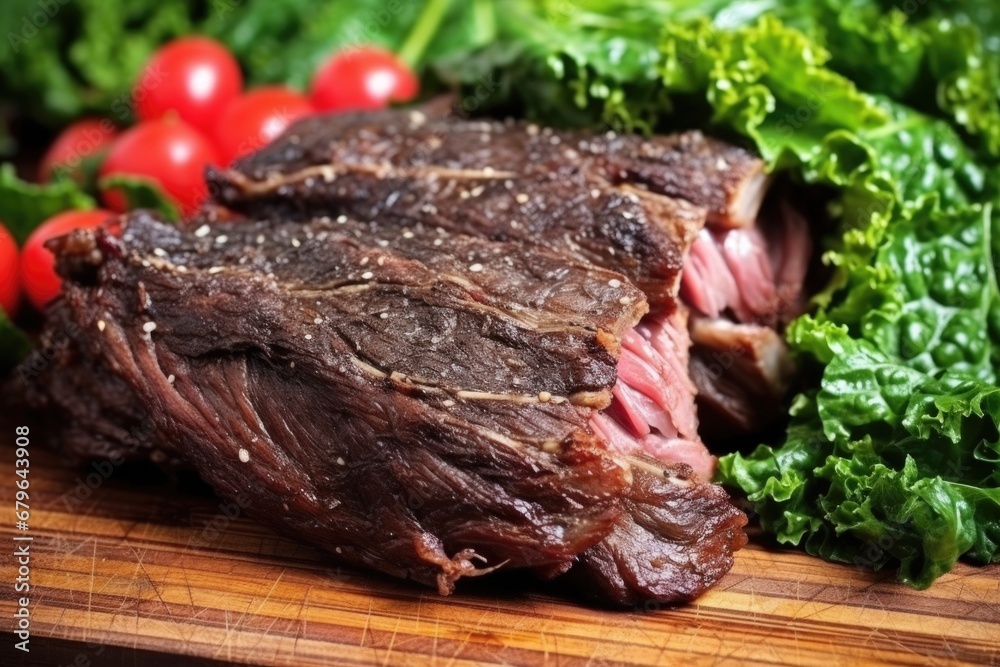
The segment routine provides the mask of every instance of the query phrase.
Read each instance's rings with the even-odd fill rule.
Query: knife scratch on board
[[[314,585],[308,584],[305,592],[299,602],[298,610],[295,617],[295,635],[293,639],[292,656],[294,658],[298,655],[299,643],[299,639],[307,635],[307,629],[308,619],[303,618],[305,610],[310,603],[310,598]]]
[[[384,657],[382,663],[383,667],[386,667],[391,664],[390,659],[398,632],[400,624],[402,620],[402,616],[397,616],[395,625]]]
[[[146,554],[146,549],[143,549],[141,557],[135,548],[130,545],[127,545],[134,555],[136,559],[136,564],[139,570],[141,570],[146,581],[153,591],[163,607],[166,614],[172,618],[174,616],[170,608],[164,600],[151,576],[146,569],[142,560]]]
[[[364,647],[366,638],[369,630],[373,607],[372,604],[374,598],[370,598],[368,604],[367,614],[366,616],[361,638],[359,645],[360,647]],[[372,648],[375,649],[374,645]]]
[[[96,571],[97,548],[96,540],[89,540],[93,542],[93,547],[91,569],[90,585],[87,606],[87,616],[89,617],[92,612],[93,591]]]

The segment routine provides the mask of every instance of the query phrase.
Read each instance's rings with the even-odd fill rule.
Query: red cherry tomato
[[[366,110],[383,108],[391,102],[405,102],[414,98],[419,92],[419,84],[417,78],[408,66],[391,53],[375,47],[365,46],[337,53],[318,69],[312,81],[311,98],[313,105],[320,111]]]
[[[63,130],[54,141],[42,159],[38,175],[40,182],[48,182],[52,177],[56,167],[67,168],[73,179],[80,183],[83,179],[81,163],[84,159],[101,153],[119,134],[118,128],[108,119],[89,118],[74,122]]]
[[[187,213],[194,211],[207,196],[207,189],[203,176],[205,168],[210,164],[218,164],[214,147],[204,136],[181,120],[167,118],[138,124],[123,133],[110,149],[100,171],[102,177],[117,174],[143,177],[154,181]],[[103,199],[106,205],[113,210],[123,212],[128,208],[123,194],[114,189],[104,190]]]
[[[21,291],[20,280],[18,269],[18,248],[13,238],[4,226],[0,223],[0,310],[4,311],[11,319],[16,313]]]
[[[54,257],[44,245],[49,239],[67,234],[76,229],[96,227],[115,214],[108,211],[99,209],[84,211],[67,211],[54,216],[35,229],[26,242],[20,257],[20,272],[25,292],[30,302],[40,311],[61,292],[61,280],[54,270]]]
[[[239,95],[242,88],[242,76],[237,61],[222,44],[204,37],[185,37],[173,41],[160,48],[145,65],[133,90],[137,115],[140,120],[153,120],[175,111],[184,121],[204,132],[210,132],[219,114],[228,103]]]
[[[252,90],[230,102],[219,118],[215,128],[214,139],[222,163],[226,164],[269,143],[294,121],[313,112],[312,104],[302,94],[281,86],[269,86]]]

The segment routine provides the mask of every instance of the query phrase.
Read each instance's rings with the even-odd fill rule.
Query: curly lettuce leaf
[[[992,357],[1000,342],[989,335],[988,324],[990,309],[1000,296],[995,277],[991,241],[991,205],[964,208],[949,212],[920,209],[894,227],[891,236],[878,252],[875,263],[889,277],[879,290],[887,296],[877,309],[869,309],[859,319],[860,335],[908,366],[929,373],[941,370],[972,375],[991,383],[996,379]]]
[[[899,579],[917,587],[925,588],[963,556],[981,563],[1000,562],[1000,482],[997,419],[1000,414],[1000,388],[960,375],[947,374],[941,380],[896,363],[869,344],[849,339],[842,330],[838,335],[837,354],[828,366],[819,393],[796,398],[786,440],[781,447],[761,446],[748,455],[734,454],[720,460],[719,477],[744,491],[759,513],[762,527],[784,544],[803,546],[809,553],[834,561],[897,570]]]

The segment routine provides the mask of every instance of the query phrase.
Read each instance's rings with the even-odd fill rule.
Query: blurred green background
[[[465,49],[492,42],[495,3],[470,0],[236,0],[5,0],[0,3],[0,19],[6,44],[0,45],[0,109],[6,130],[0,130],[0,157],[17,153],[18,143],[32,143],[42,128],[56,129],[77,117],[92,112],[126,125],[131,115],[129,92],[138,70],[159,44],[179,35],[199,33],[216,37],[228,45],[241,62],[248,85],[280,81],[302,89],[319,63],[339,47],[362,43],[380,44],[396,52],[407,47],[411,66],[440,59],[456,48]],[[11,123],[22,123],[20,132],[12,132]],[[416,30],[422,20],[427,29]]]
[[[829,19],[878,22],[880,14],[894,9],[910,21],[929,15],[948,16],[983,28],[986,50],[1000,54],[1000,3],[977,0],[750,0],[743,2],[718,0],[5,0],[0,3],[0,19],[6,44],[0,46],[0,107],[8,122],[15,113],[43,126],[56,127],[87,112],[110,113],[117,122],[128,121],[127,95],[137,71],[157,46],[172,37],[195,32],[214,36],[227,44],[241,62],[249,85],[280,81],[302,89],[317,65],[340,46],[361,43],[376,43],[398,52],[416,68],[448,61],[449,55],[464,55],[501,40],[513,45],[521,35],[520,23],[534,23],[540,19],[556,24],[570,22],[596,27],[635,12],[648,23],[649,16],[676,19],[710,16],[718,26],[744,24],[768,12],[811,34],[823,31],[821,23]],[[0,156],[14,149],[8,132]]]

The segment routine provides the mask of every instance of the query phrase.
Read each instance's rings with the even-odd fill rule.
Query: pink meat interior
[[[618,378],[613,390],[614,399],[610,408],[591,417],[591,426],[614,450],[624,454],[645,453],[663,461],[688,463],[702,479],[709,479],[713,474],[716,460],[699,439],[695,399],[696,392],[688,373],[688,353],[690,342],[685,317],[676,314],[672,316],[653,315],[646,318],[623,337],[622,350],[618,366]]]
[[[713,477],[716,461],[699,438],[695,387],[687,370],[691,343],[688,327],[688,311],[701,322],[716,321],[748,323],[773,328],[800,313],[802,288],[812,247],[807,221],[783,201],[762,225],[738,229],[703,229],[690,248],[681,279],[681,303],[673,315],[651,313],[623,337],[613,401],[608,409],[591,417],[591,427],[617,451],[625,454],[644,453],[662,461],[688,463],[703,480]]]

